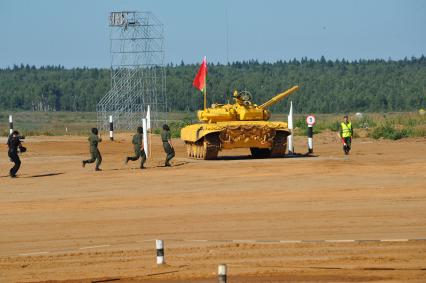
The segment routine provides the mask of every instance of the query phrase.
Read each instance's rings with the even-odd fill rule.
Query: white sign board
[[[306,121],[308,125],[309,126],[313,126],[316,122],[315,116],[313,115],[309,115],[308,117],[307,115]]]
[[[110,15],[110,26],[123,26],[127,23],[126,14],[122,12],[111,12]]]

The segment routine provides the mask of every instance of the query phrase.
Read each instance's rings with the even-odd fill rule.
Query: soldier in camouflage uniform
[[[84,168],[87,163],[94,163],[96,160],[96,166],[95,171],[102,171],[99,167],[102,161],[102,157],[98,148],[98,143],[102,141],[102,140],[98,135],[98,129],[96,128],[92,128],[91,133],[88,139],[90,147],[90,149],[91,159],[82,161],[82,165]]]
[[[175,155],[175,152],[173,146],[171,142],[171,135],[169,126],[166,124],[163,125],[163,130],[161,134],[161,138],[163,143],[164,152],[165,151],[167,155],[166,157],[165,164],[166,167],[170,167],[171,166],[170,161]]]
[[[143,146],[143,130],[142,126],[137,128],[137,133],[133,136],[132,143],[134,146],[134,150],[135,156],[131,157],[126,157],[125,164],[127,164],[129,160],[130,161],[135,161],[139,159],[141,156],[141,162],[140,169],[145,169],[144,164],[146,160],[146,155]]]
[[[10,177],[14,178],[18,177],[16,175],[21,165],[21,161],[19,157],[18,152],[26,152],[26,148],[22,146],[21,141],[21,139],[25,139],[25,137],[24,136],[20,136],[19,132],[15,130],[9,136],[7,141],[8,149],[8,155],[10,159],[14,164],[14,165],[10,170]]]

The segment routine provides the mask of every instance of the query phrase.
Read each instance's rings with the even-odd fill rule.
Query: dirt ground
[[[247,150],[224,151],[218,161],[195,161],[186,158],[183,142],[174,140],[177,155],[171,168],[162,167],[164,156],[158,137],[153,137],[152,157],[144,170],[139,170],[136,162],[124,164],[124,157],[131,153],[130,134],[122,134],[113,142],[103,141],[100,147],[103,157],[102,172],[95,172],[93,164],[81,168],[81,160],[88,157],[88,144],[85,137],[29,137],[25,143],[29,151],[21,156],[23,163],[18,179],[11,179],[6,175],[11,164],[7,158],[4,138],[0,140],[0,242],[0,282],[193,282],[217,282],[217,267],[221,262],[228,265],[228,282],[426,282],[426,139],[406,139],[398,141],[373,140],[362,138],[354,140],[352,155],[345,159],[335,133],[323,133],[314,137],[314,150],[317,157],[268,159],[250,159]],[[156,266],[155,238],[164,240],[166,265]],[[305,137],[296,137],[296,152],[306,152]]]

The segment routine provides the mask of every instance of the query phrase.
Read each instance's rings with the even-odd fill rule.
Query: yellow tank
[[[287,137],[290,133],[286,122],[274,121],[268,121],[271,116],[270,112],[267,108],[299,89],[297,85],[275,96],[271,99],[261,105],[257,105],[251,102],[251,95],[248,91],[239,92],[235,91],[233,95],[235,102],[234,104],[213,104],[211,108],[198,111],[197,115],[201,123],[190,125],[181,129],[181,138],[185,143],[188,157],[207,160],[212,159],[216,159],[219,151],[223,149],[244,148],[250,148],[253,157],[279,157],[285,155]]]

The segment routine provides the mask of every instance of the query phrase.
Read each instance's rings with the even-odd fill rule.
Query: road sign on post
[[[306,121],[308,125],[308,126],[312,126],[315,125],[316,121],[316,119],[314,115],[309,115],[308,117],[307,115]]]

